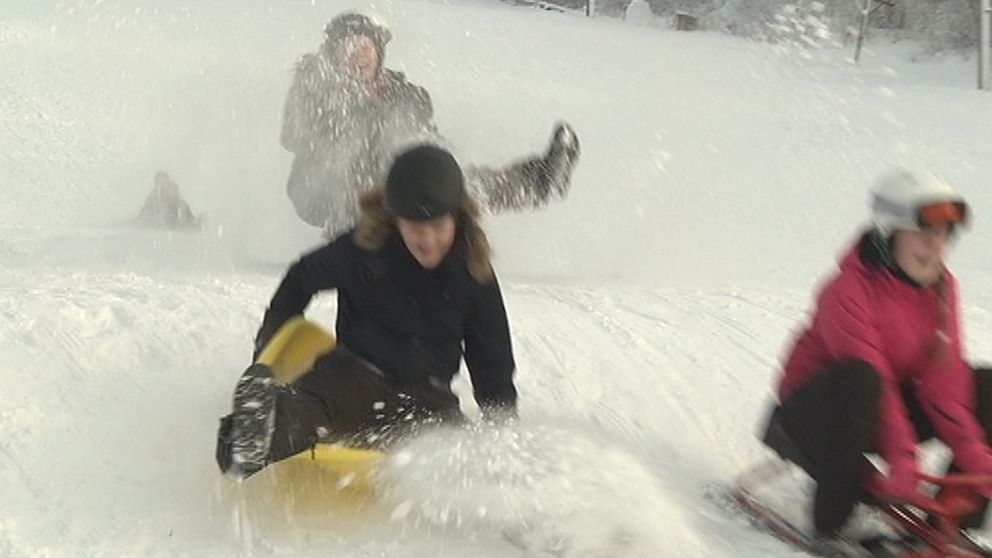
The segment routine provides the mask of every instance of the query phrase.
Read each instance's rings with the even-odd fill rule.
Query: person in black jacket
[[[388,29],[364,15],[349,12],[335,17],[326,27],[324,41],[316,52],[305,54],[297,64],[285,102],[280,139],[282,146],[295,155],[286,190],[298,216],[310,225],[323,228],[325,238],[333,238],[356,225],[359,195],[382,183],[395,155],[419,143],[445,144],[433,120],[432,100],[426,89],[407,80],[403,73],[384,67],[385,48],[392,36]],[[468,191],[489,211],[513,211],[542,206],[567,194],[580,149],[577,135],[567,124],[556,125],[547,153],[527,157],[503,167],[468,167],[466,173]]]
[[[289,269],[271,301],[256,339],[256,356],[284,322],[302,313],[316,292],[335,289],[338,295],[336,330],[339,347],[315,363],[314,369],[289,386],[276,386],[268,367],[253,364],[242,376],[235,389],[233,414],[222,420],[217,456],[221,469],[237,476],[248,476],[270,463],[307,449],[323,438],[363,447],[384,447],[419,424],[439,422],[458,423],[465,419],[449,386],[464,356],[476,400],[487,420],[515,416],[517,395],[513,379],[515,367],[506,312],[498,282],[489,261],[489,244],[478,222],[479,208],[466,192],[462,170],[451,154],[441,148],[424,145],[401,154],[390,169],[385,187],[363,195],[358,227],[297,261]]]

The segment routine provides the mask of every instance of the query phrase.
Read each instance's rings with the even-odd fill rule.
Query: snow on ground
[[[865,219],[866,185],[875,174],[900,163],[924,164],[957,185],[977,208],[974,229],[960,241],[952,262],[962,280],[970,352],[992,357],[992,265],[983,250],[992,237],[983,209],[991,205],[992,101],[973,89],[972,62],[953,59],[908,62],[911,45],[873,44],[858,67],[833,47],[803,52],[711,34],[689,34],[483,2],[292,3],[89,0],[49,6],[29,0],[7,0],[0,9],[0,367],[5,384],[0,407],[0,556],[530,556],[791,556],[793,551],[749,527],[719,496],[734,474],[766,454],[753,437],[766,409],[781,347],[804,316],[814,286]],[[312,532],[277,532],[243,520],[230,500],[239,488],[220,477],[212,460],[216,419],[227,410],[233,381],[247,362],[255,327],[286,263],[319,240],[317,231],[297,222],[283,191],[291,157],[277,143],[281,105],[294,59],[319,43],[322,24],[347,7],[377,12],[394,30],[386,61],[432,91],[438,124],[464,161],[498,164],[543,147],[556,119],[571,121],[583,140],[582,158],[569,200],[542,212],[489,218],[517,352],[522,421],[510,429],[426,437],[411,444],[379,521]],[[158,169],[167,169],[208,225],[201,234],[161,233],[130,225]],[[333,296],[317,301],[310,316],[331,324]]]

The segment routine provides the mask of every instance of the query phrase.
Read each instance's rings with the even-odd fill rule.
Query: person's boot
[[[227,473],[240,478],[246,477],[260,470],[265,466],[269,452],[275,423],[275,408],[278,388],[274,382],[271,368],[262,364],[253,364],[242,375],[238,381],[234,391],[231,436],[231,463]]]

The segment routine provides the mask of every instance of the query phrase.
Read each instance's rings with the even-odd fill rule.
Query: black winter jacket
[[[484,412],[499,410],[515,411],[517,394],[513,381],[515,367],[506,313],[499,286],[495,278],[487,284],[480,284],[470,275],[465,262],[452,254],[435,270],[426,270],[419,265],[398,237],[392,237],[378,252],[369,252],[357,247],[350,232],[303,257],[291,266],[271,301],[256,340],[256,347],[261,347],[286,320],[303,312],[315,293],[335,288],[338,293],[336,333],[339,341],[354,353],[380,368],[397,387],[438,411],[457,409],[458,403],[450,388],[451,380],[458,371],[464,353],[476,400]]]

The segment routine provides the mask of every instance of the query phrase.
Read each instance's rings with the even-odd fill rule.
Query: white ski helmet
[[[898,230],[919,230],[925,227],[940,224],[966,224],[969,212],[965,199],[943,180],[926,171],[913,171],[902,169],[882,176],[875,184],[872,194],[872,214],[873,224],[883,236],[888,236]]]

